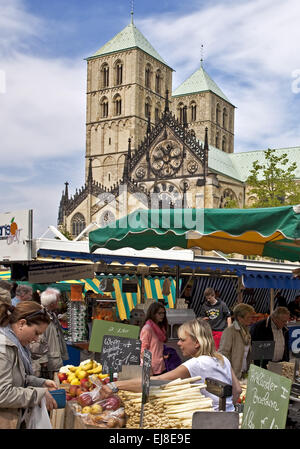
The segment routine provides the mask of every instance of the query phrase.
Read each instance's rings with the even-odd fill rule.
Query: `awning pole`
[[[174,308],[176,308],[177,300],[179,297],[180,292],[179,289],[179,273],[180,275],[179,265],[176,265],[176,295]]]
[[[141,275],[141,304],[144,304],[145,302],[145,298],[144,294],[145,290],[144,285],[144,280],[145,276],[143,272]]]
[[[271,315],[274,309],[274,288],[271,288],[270,291],[270,313]]]
[[[243,290],[242,286],[243,288],[242,276],[239,276],[238,279],[237,297],[237,302],[238,304],[243,302]]]

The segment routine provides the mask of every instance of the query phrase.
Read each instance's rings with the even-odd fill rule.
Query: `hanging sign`
[[[285,429],[292,380],[274,373],[251,364],[248,375],[246,396],[242,422],[242,429]]]

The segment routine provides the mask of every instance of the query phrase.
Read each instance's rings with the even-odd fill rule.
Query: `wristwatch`
[[[109,382],[111,383],[107,383],[107,387],[108,385],[110,389],[111,389],[113,393],[117,393],[119,390],[115,383],[116,382]]]

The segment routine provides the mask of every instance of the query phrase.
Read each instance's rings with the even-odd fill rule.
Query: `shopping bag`
[[[29,429],[52,429],[52,427],[49,415],[46,407],[46,403],[45,398],[43,398],[40,405],[37,405],[33,407],[28,421],[26,424],[26,428]]]

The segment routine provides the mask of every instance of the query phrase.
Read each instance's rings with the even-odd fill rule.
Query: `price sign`
[[[144,406],[148,400],[149,396],[150,384],[150,374],[152,362],[152,353],[149,351],[145,349],[143,355],[142,381],[142,404],[141,409],[140,424],[140,428],[144,427],[143,426],[143,422]]]
[[[294,357],[300,357],[300,326],[293,326],[289,328],[289,346],[292,353]]]
[[[251,351],[252,360],[271,360],[273,359],[275,343],[274,341],[253,341],[252,344],[252,353]]]
[[[271,372],[251,364],[248,375],[247,388],[242,424],[242,429],[285,429],[291,387],[292,381],[287,378]]]
[[[100,358],[100,362],[102,365],[102,372],[105,374],[109,374],[112,372],[117,372],[121,371],[122,365],[140,365],[141,341],[136,339],[132,339],[107,335],[104,335],[102,345],[102,350]]]

